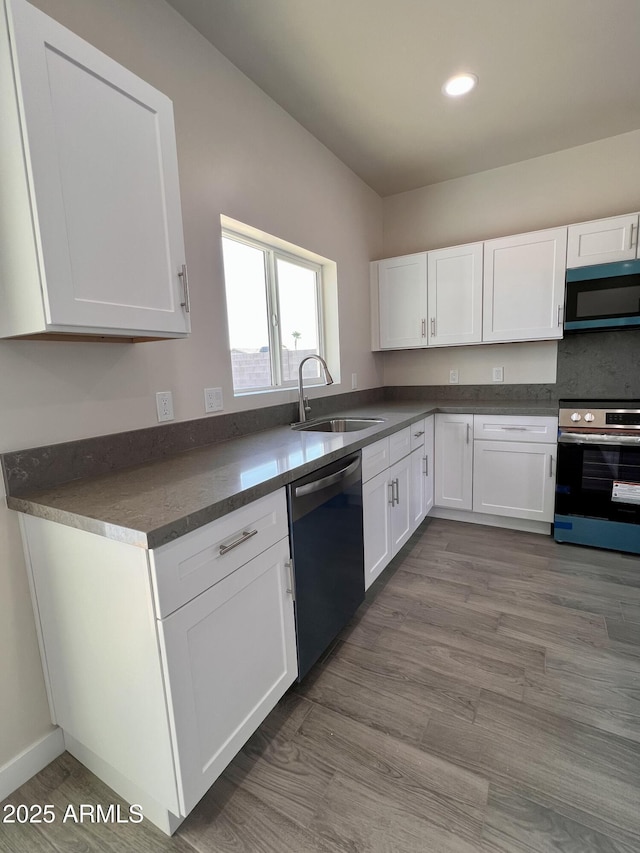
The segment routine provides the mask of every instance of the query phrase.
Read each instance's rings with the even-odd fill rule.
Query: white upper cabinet
[[[428,344],[442,346],[482,342],[482,289],[483,243],[468,245],[428,252],[428,305],[429,311]]]
[[[381,349],[422,347],[427,345],[426,329],[427,321],[427,256],[425,252],[411,255],[382,260],[377,263],[380,328],[379,344]]]
[[[561,338],[566,264],[567,228],[557,228],[487,241],[484,245],[484,281],[483,340],[491,342]]]
[[[187,335],[190,327],[184,270],[185,260],[172,103],[164,95],[23,0],[6,0],[6,13],[0,20],[0,171],[2,177],[3,211],[0,220],[0,290],[3,306],[0,322],[0,337],[47,333],[123,336],[176,337]]]
[[[638,213],[581,223],[568,227],[567,267],[570,268],[635,259],[638,253],[638,230],[639,218]]]

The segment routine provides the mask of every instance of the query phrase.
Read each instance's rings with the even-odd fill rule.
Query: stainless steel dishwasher
[[[364,598],[364,563],[361,468],[361,456],[359,452],[328,465],[288,485],[288,503],[295,590],[295,604],[299,675],[301,680],[353,615]]]

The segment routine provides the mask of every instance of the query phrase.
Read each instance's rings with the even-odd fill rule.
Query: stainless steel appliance
[[[635,260],[575,268],[567,270],[564,322],[564,331],[571,332],[640,327],[640,260]]]
[[[640,554],[640,401],[566,399],[560,401],[554,536],[557,541],[588,545]]]
[[[295,605],[299,674],[301,680],[353,615],[364,598],[364,557],[361,472],[361,456],[359,452],[324,467],[288,485],[288,502],[295,589]]]

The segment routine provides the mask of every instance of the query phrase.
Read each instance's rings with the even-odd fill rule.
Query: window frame
[[[265,386],[257,386],[238,389],[234,386],[234,396],[239,396],[298,388],[298,379],[283,380],[282,357],[282,338],[280,322],[280,303],[278,281],[278,259],[285,261],[310,270],[315,273],[315,300],[318,343],[318,354],[324,358],[326,349],[323,301],[323,275],[324,269],[323,264],[312,261],[303,256],[244,234],[224,226],[221,230],[221,240],[227,239],[247,245],[264,253],[265,292],[267,313],[267,328],[272,384]],[[305,386],[323,384],[321,376],[305,378]],[[232,347],[229,340],[229,354],[231,362]],[[226,310],[227,318],[227,328],[229,321],[228,308]],[[225,300],[226,298],[226,269],[225,271]]]

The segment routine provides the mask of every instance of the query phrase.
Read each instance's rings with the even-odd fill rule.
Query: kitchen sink
[[[314,431],[339,433],[346,432],[353,432],[366,429],[376,424],[383,423],[385,419],[377,418],[347,418],[333,418],[320,421],[297,424],[292,425],[293,429],[304,431]]]

